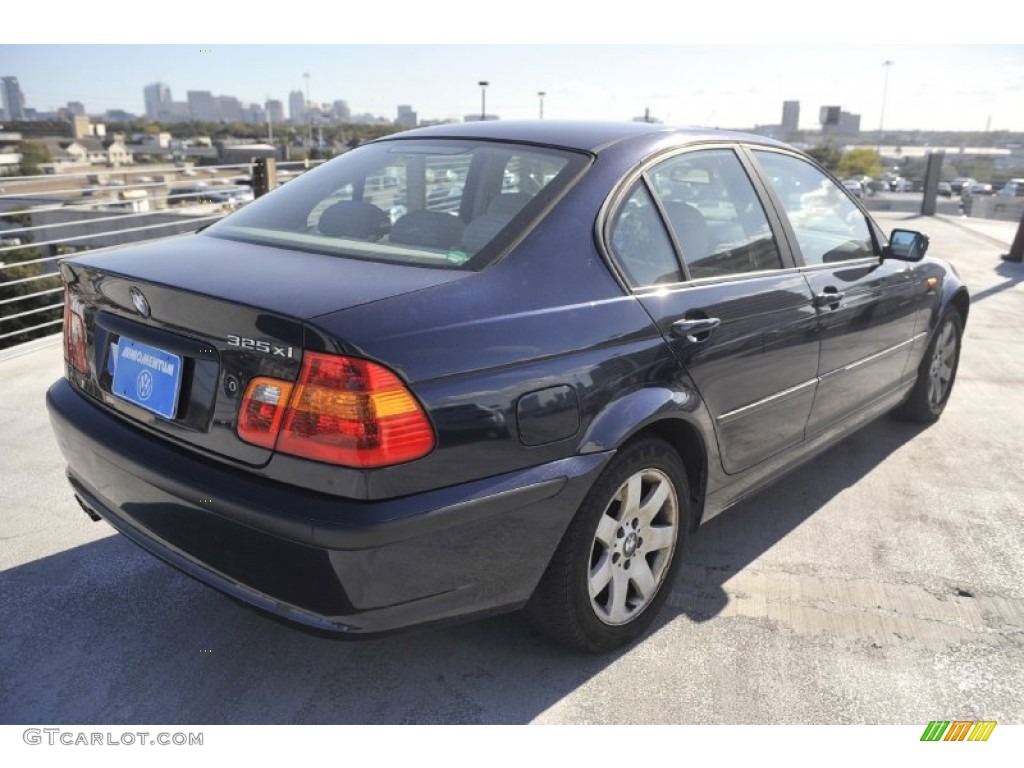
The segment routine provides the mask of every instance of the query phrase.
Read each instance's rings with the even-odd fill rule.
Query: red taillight
[[[423,457],[435,447],[433,429],[417,401],[394,373],[377,364],[356,358],[305,352],[299,379],[288,401],[286,391],[275,392],[272,388],[291,387],[286,382],[270,379],[257,379],[250,384],[243,400],[238,434],[245,440],[267,447],[275,446],[278,451],[323,462],[363,468],[391,465]],[[258,398],[260,392],[270,392],[271,405]]]
[[[86,346],[86,336],[84,316],[84,303],[76,297],[72,297],[67,286],[65,286],[64,295],[64,339],[65,357],[75,370],[85,374],[88,370]]]

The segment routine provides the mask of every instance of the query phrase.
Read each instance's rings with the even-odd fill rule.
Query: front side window
[[[805,264],[814,265],[875,256],[873,241],[865,216],[841,187],[813,165],[801,159],[779,153],[755,150],[754,154],[763,168],[770,184],[780,198],[793,230]]]
[[[754,188],[734,152],[726,148],[685,153],[656,165],[648,174],[682,254],[690,279],[725,276],[781,268],[780,252]]]
[[[571,152],[494,142],[454,140],[392,140],[365,145],[305,174],[205,230],[205,235],[345,257],[449,268],[483,268],[500,252],[502,244],[566,186],[587,163],[587,156]]]

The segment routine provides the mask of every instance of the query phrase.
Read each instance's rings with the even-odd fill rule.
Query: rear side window
[[[636,287],[677,282],[683,278],[672,244],[656,206],[642,181],[637,181],[620,207],[612,223],[610,241],[612,251],[629,282]]]
[[[539,147],[455,139],[451,140],[391,140],[366,145],[309,172],[207,229],[203,234],[330,255],[445,268],[478,269],[489,264],[537,213],[569,184],[588,162],[588,155]]]
[[[804,261],[808,266],[874,256],[874,245],[866,218],[841,187],[809,162],[783,154],[755,150],[754,154],[762,166],[770,184],[780,199],[796,237]]]

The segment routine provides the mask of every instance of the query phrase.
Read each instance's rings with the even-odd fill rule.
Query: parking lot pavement
[[[1024,266],[1000,262],[999,238],[944,220],[879,214],[883,226],[917,228],[930,233],[932,253],[952,259],[975,296],[957,385],[942,421],[926,430],[882,418],[771,488],[711,521],[691,539],[668,605],[649,638],[623,651],[597,658],[548,647],[516,615],[371,641],[342,643],[308,635],[252,612],[177,573],[79,511],[63,478],[63,465],[45,415],[42,392],[62,372],[59,344],[0,362],[0,484],[5,502],[0,537],[0,723],[856,723],[922,724],[937,719],[1024,720],[1024,548],[1020,534],[1024,499]]]

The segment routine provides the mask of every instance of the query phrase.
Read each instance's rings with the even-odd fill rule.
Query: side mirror
[[[928,236],[920,232],[910,230],[894,229],[890,235],[889,244],[883,248],[883,259],[889,258],[912,262],[920,261],[925,255],[930,242]]]

